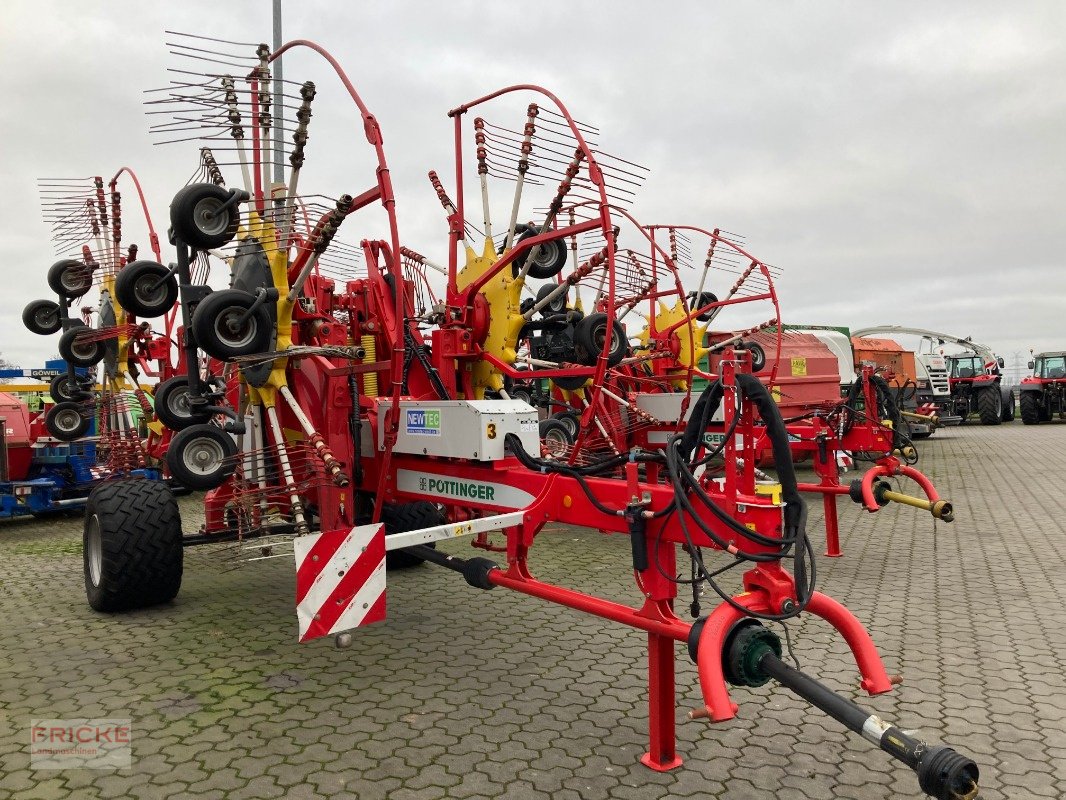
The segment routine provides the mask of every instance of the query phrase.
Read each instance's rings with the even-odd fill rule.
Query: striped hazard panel
[[[385,618],[386,602],[385,536],[381,523],[355,527],[350,530],[339,530],[298,537],[293,540],[296,564],[296,590],[300,642],[380,621]]]

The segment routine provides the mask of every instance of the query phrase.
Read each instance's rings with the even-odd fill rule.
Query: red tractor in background
[[[1023,379],[1020,385],[1020,412],[1023,423],[1029,425],[1052,420],[1056,413],[1062,418],[1066,418],[1066,351],[1041,352],[1028,362],[1029,369],[1033,370],[1032,376]]]

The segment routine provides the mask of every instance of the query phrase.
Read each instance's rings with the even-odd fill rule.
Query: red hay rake
[[[979,770],[970,759],[890,725],[783,662],[777,634],[763,623],[810,613],[823,618],[844,638],[871,695],[893,688],[870,636],[845,606],[816,589],[816,559],[792,458],[791,430],[771,398],[783,335],[773,270],[723,232],[682,225],[642,226],[627,209],[647,170],[599,149],[597,129],[577,121],[553,93],[533,85],[510,86],[453,108],[455,171],[449,182],[430,172],[431,185],[447,214],[448,252],[445,267],[402,245],[381,128],[334,58],[313,42],[294,41],[276,50],[173,34],[171,49],[212,71],[180,70],[150,104],[150,113],[175,117],[153,127],[169,138],[207,140],[201,166],[209,180],[187,183],[170,205],[176,265],[125,266],[135,284],[179,298],[183,353],[177,375],[156,393],[157,414],[174,432],[165,454],[172,473],[189,487],[208,489],[206,525],[189,537],[171,522],[137,534],[158,540],[163,554],[193,543],[232,541],[239,559],[295,554],[300,637],[305,640],[377,621],[385,615],[386,551],[395,567],[427,561],[460,573],[472,588],[504,587],[648,632],[650,743],[642,762],[659,771],[681,764],[675,748],[675,642],[685,642],[698,666],[704,701],[690,716],[721,722],[737,712],[726,685],[756,687],[774,678],[916,771],[922,791],[945,800],[975,797]],[[368,187],[330,199],[300,193],[316,85],[285,82],[283,108],[272,107],[272,62],[297,48],[314,50],[332,66],[361,117]],[[639,605],[631,607],[536,579],[531,557],[539,532],[552,521],[629,536]],[[887,471],[920,476],[894,458],[874,381],[866,380],[862,417],[849,397],[850,428],[833,416],[806,419],[802,447],[813,447],[838,480],[833,452],[844,445],[882,455],[859,487],[860,501],[880,506],[876,478]],[[180,558],[152,566],[179,579],[147,593],[125,573],[102,573],[104,590],[88,593],[95,608],[115,610],[169,600],[180,586]],[[693,588],[710,587],[722,600],[710,614],[691,623],[676,616],[680,553],[690,561]],[[116,483],[90,501],[87,530],[103,538],[130,535],[106,509],[134,494]],[[506,563],[437,553],[431,543],[466,534]],[[273,127],[290,134],[288,180],[270,183]],[[214,292],[202,282],[206,259],[222,257],[230,267],[230,288]],[[148,501],[169,521],[178,512],[163,486]],[[337,240],[358,214],[362,238],[356,246]],[[434,292],[426,270],[444,273],[444,291]],[[524,397],[558,414],[545,422]],[[740,575],[740,592],[721,585],[725,574]],[[240,188],[227,188],[225,170],[235,170]],[[770,454],[774,476],[756,466]],[[367,236],[376,215],[381,239]],[[501,530],[505,546],[488,543]]]

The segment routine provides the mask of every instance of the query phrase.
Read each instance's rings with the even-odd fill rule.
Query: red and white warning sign
[[[299,638],[301,642],[379,621],[385,619],[386,601],[385,537],[382,524],[357,526],[350,530],[339,530],[298,537],[293,540],[296,565],[296,591]]]

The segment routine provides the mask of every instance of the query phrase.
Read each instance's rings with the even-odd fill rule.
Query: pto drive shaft
[[[773,653],[769,652],[760,660],[760,666],[771,677],[852,730],[872,742],[916,772],[922,792],[942,800],[971,800],[977,796],[979,771],[974,761],[943,745],[929,745],[872,715],[853,702],[837,694],[819,682],[785,663]]]
[[[802,672],[783,662],[780,657],[780,643],[775,634],[753,619],[739,624],[730,634],[723,659],[729,681],[742,685],[757,686],[772,678],[853,731],[861,735],[916,772],[921,790],[939,800],[972,800],[977,796],[979,769],[973,761],[944,745],[930,745],[886,722]]]
[[[934,518],[947,522],[954,521],[953,507],[951,503],[943,500],[932,501],[898,492],[892,490],[891,484],[884,480],[880,480],[873,483],[872,490],[874,500],[879,507],[884,507],[890,502],[895,502],[930,512]],[[849,489],[849,496],[857,503],[863,504],[864,500],[862,481],[856,480],[851,482]]]

